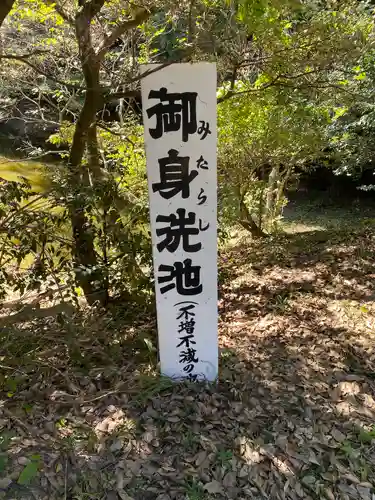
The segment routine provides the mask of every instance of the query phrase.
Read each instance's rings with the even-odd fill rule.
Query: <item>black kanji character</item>
[[[188,213],[188,217],[186,217],[186,209],[180,208],[176,210],[178,217],[174,214],[168,216],[158,215],[155,222],[169,223],[169,226],[156,230],[157,236],[165,235],[165,239],[157,244],[157,248],[161,253],[165,248],[172,253],[176,251],[182,238],[182,245],[185,252],[196,252],[200,250],[202,246],[202,243],[190,244],[189,241],[189,236],[191,236],[199,234],[199,229],[194,227],[187,227],[190,226],[194,226],[196,217],[196,213],[190,212]]]
[[[179,309],[180,314],[181,313],[176,319],[181,319],[183,316],[185,320],[189,319],[189,315],[191,316],[195,316],[195,313],[193,312],[189,312],[193,309],[195,309],[195,305],[191,304],[190,305],[184,306]]]
[[[207,199],[207,197],[204,193],[204,189],[202,187],[198,195],[199,204],[198,202],[198,204],[199,206],[205,203]]]
[[[190,334],[194,333],[195,321],[196,320],[192,319],[180,323],[178,333],[180,333],[184,331],[186,331],[186,333]]]
[[[196,382],[198,378],[198,374],[191,374],[191,373],[185,378],[188,380],[194,382]]]
[[[196,107],[197,92],[172,93],[168,93],[167,89],[163,87],[159,91],[155,90],[151,90],[149,94],[149,99],[159,99],[161,102],[151,107],[146,111],[148,118],[156,115],[156,127],[149,130],[151,137],[155,139],[162,137],[163,133],[174,132],[182,129],[182,141],[187,143],[189,134],[194,134],[197,130]]]
[[[179,339],[181,342],[176,346],[177,348],[182,346],[183,345],[185,346],[183,347],[189,348],[190,346],[190,344],[196,344],[196,341],[192,339],[194,339],[194,335],[192,334],[181,337]]]
[[[188,217],[186,217],[186,209],[180,208],[176,210],[178,217],[174,214],[168,215],[170,216],[158,215],[155,222],[166,223],[170,225],[156,230],[156,235],[161,236],[165,235],[165,239],[156,245],[159,252],[163,251],[165,249],[172,253],[176,251],[182,238],[183,250],[187,252],[198,252],[202,247],[202,243],[189,244],[189,236],[198,235],[200,231],[204,231],[209,228],[209,223],[206,227],[202,227],[202,222],[200,218],[199,223],[199,228],[187,226],[194,226],[196,219],[196,214],[192,212],[188,212]]]
[[[159,272],[168,272],[170,275],[158,277],[158,283],[164,283],[175,280],[175,283],[171,283],[165,286],[161,287],[160,291],[163,294],[176,287],[177,292],[181,295],[196,295],[201,293],[204,287],[200,283],[200,274],[201,266],[192,266],[192,259],[185,259],[184,262],[175,262],[173,266],[163,264],[159,266]]]
[[[189,364],[183,367],[183,371],[187,373],[191,373],[194,369],[194,364]]]
[[[189,348],[184,351],[182,351],[179,353],[179,357],[180,357],[179,363],[196,363],[200,360],[196,357],[196,349],[190,348]]]
[[[201,124],[197,131],[199,135],[202,135],[201,140],[205,139],[207,135],[212,133],[210,129],[209,128],[209,123],[204,121],[200,121],[200,125]]]
[[[182,198],[187,199],[190,194],[190,183],[197,177],[198,173],[196,170],[192,170],[189,174],[189,157],[178,157],[179,151],[172,149],[168,151],[168,157],[162,158],[158,160],[160,173],[160,182],[154,183],[152,185],[153,192],[159,191],[161,196],[166,199],[170,199],[181,191]]]
[[[208,162],[204,159],[202,155],[201,155],[199,159],[198,159],[196,163],[197,163],[197,167],[198,169],[200,168],[204,170],[208,170]]]

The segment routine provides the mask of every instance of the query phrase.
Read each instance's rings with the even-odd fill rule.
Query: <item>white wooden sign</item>
[[[161,370],[162,374],[177,379],[186,378],[192,380],[215,380],[218,372],[217,307],[217,236],[216,111],[216,65],[211,63],[175,64],[156,70],[159,65],[144,65],[141,71],[150,73],[142,79],[142,95],[153,251]]]

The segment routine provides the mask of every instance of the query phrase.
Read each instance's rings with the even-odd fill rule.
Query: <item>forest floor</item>
[[[78,311],[72,317],[42,318],[1,328],[0,380],[3,392],[0,409],[0,498],[51,500],[135,500],[282,499],[375,500],[375,216],[362,211],[346,213],[325,210],[320,214],[305,207],[305,213],[287,212],[286,234],[255,242],[240,234],[220,256],[220,373],[218,386],[199,384],[175,384],[158,376],[155,348],[155,320],[142,311],[128,307],[100,316]]]

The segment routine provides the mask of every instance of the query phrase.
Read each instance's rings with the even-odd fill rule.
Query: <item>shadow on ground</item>
[[[220,377],[217,385],[174,384],[157,376],[155,345],[155,321],[145,310],[128,308],[105,314],[77,313],[72,318],[44,319],[2,331],[2,384],[4,391],[0,419],[2,447],[0,458],[2,498],[84,500],[129,500],[288,499],[373,500],[375,481],[375,351],[373,285],[375,232],[368,226],[342,232],[293,234],[256,242],[243,239],[221,255],[220,292]]]

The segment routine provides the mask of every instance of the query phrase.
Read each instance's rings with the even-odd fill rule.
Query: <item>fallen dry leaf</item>
[[[226,488],[234,487],[236,484],[236,473],[232,471],[225,474],[225,475],[223,479],[223,486]]]
[[[20,499],[60,500],[65,497],[140,500],[185,500],[194,498],[240,500],[375,500],[375,457],[372,443],[363,443],[359,436],[360,429],[371,430],[374,423],[375,309],[372,271],[375,266],[375,230],[366,231],[366,235],[331,235],[316,244],[312,233],[277,236],[267,242],[246,240],[222,252],[228,259],[221,267],[229,277],[220,281],[220,373],[218,385],[191,385],[166,383],[158,377],[158,369],[148,353],[145,360],[136,339],[147,330],[153,339],[156,334],[155,318],[142,313],[132,314],[129,321],[91,312],[83,319],[78,315],[68,329],[56,322],[36,322],[2,337],[1,363],[16,370],[5,369],[7,376],[17,379],[17,392],[0,407],[1,439],[10,433],[9,449],[0,452],[5,497],[14,498],[13,486],[33,455],[42,457],[38,474]],[[70,358],[70,340],[75,330],[74,351],[82,354],[87,371]],[[14,358],[14,345],[20,345],[20,352],[32,351],[23,358]],[[82,405],[72,397],[74,387],[79,388]],[[365,302],[367,313],[360,311]],[[364,250],[367,258],[358,258]],[[49,369],[41,369],[45,360]]]
[[[359,484],[360,482],[359,478],[354,475],[355,474],[349,473],[345,473],[347,474],[343,474],[342,477],[344,479],[355,484]]]
[[[203,488],[204,488],[204,490],[211,494],[219,494],[224,495],[224,492],[222,486],[217,480],[214,480],[210,482],[205,484]]]
[[[117,490],[117,492],[121,500],[134,500],[134,498],[127,494],[125,491],[121,490]]]
[[[325,488],[324,491],[324,493],[327,499],[330,500],[336,500],[331,488]]]
[[[346,436],[340,431],[336,428],[335,427],[331,430],[331,434],[334,439],[338,442],[340,443],[344,441],[346,438]]]

